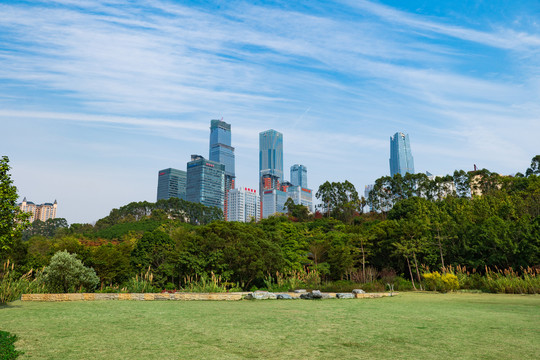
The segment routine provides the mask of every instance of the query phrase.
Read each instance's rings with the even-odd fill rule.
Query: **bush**
[[[99,283],[99,279],[92,268],[85,267],[79,259],[77,259],[75,254],[70,254],[66,251],[60,251],[55,253],[51,260],[49,265],[44,270],[44,281],[49,291],[54,292],[61,292],[65,293],[70,292],[85,291],[93,291]]]
[[[444,292],[453,291],[459,289],[459,284],[458,277],[451,273],[443,273],[442,276],[439,272],[435,271],[430,273],[424,273],[423,275],[425,282],[426,289],[428,290]]]
[[[390,285],[394,285],[394,291],[409,291],[413,290],[412,282],[400,276],[396,276],[393,281],[393,283],[389,283]]]
[[[5,331],[0,331],[0,360],[9,360],[16,359],[18,356],[23,354],[23,352],[16,350],[14,344],[17,340],[17,336]]]

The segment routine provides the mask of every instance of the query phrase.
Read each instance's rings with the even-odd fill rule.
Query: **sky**
[[[284,177],[289,180],[289,166],[299,163],[308,167],[308,186],[316,191],[324,181],[351,181],[362,196],[366,185],[389,173],[390,136],[399,131],[409,134],[416,171],[444,175],[458,169],[471,170],[474,165],[502,174],[523,173],[540,149],[540,1],[456,0],[225,1],[119,0],[0,0],[0,154],[9,156],[12,176],[20,197],[38,203],[58,201],[58,215],[73,223],[91,223],[109,214],[110,210],[135,201],[156,201],[158,170],[171,167],[185,170],[192,153],[208,157],[210,119],[222,119],[232,125],[232,144],[235,148],[237,185],[258,188],[258,133],[272,128],[284,134]]]

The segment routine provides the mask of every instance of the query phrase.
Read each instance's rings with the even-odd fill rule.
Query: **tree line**
[[[487,268],[516,269],[540,265],[540,157],[536,156],[524,175],[505,177],[483,170],[475,173],[456,172],[451,176],[433,180],[414,174],[377,179],[372,195],[367,199],[360,198],[351,182],[322,184],[316,195],[321,201],[320,210],[311,215],[303,206],[288,202],[288,213],[251,223],[224,222],[220,210],[175,199],[155,203],[135,202],[111,211],[109,215],[94,224],[68,224],[62,219],[49,220],[44,223],[37,222],[22,232],[13,225],[18,232],[3,242],[2,257],[16,263],[21,273],[47,266],[55,252],[64,251],[77,255],[84,265],[93,268],[103,285],[121,284],[138,274],[151,270],[155,284],[163,288],[177,288],[194,277],[220,276],[224,281],[241,285],[245,289],[263,286],[269,278],[301,273],[315,273],[326,281],[371,282],[391,274],[406,278],[414,287],[422,282],[422,273],[430,269],[439,269],[458,266],[482,273]],[[371,203],[375,211],[363,212],[364,208]]]

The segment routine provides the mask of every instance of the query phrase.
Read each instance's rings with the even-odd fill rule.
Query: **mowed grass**
[[[21,338],[15,345],[26,353],[21,359],[235,359],[256,358],[279,359],[295,358],[302,359],[328,358],[347,359],[538,359],[540,355],[540,296],[528,295],[402,293],[392,298],[312,301],[307,300],[212,302],[155,301],[149,302],[125,301],[70,302],[62,303],[14,302],[9,306],[0,308],[0,329],[16,334]]]

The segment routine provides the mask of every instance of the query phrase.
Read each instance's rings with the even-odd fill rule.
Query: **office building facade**
[[[260,207],[260,198],[255,189],[241,187],[239,188],[231,189],[228,193],[228,214],[227,219],[228,221],[249,222],[252,220],[259,221],[261,212]]]
[[[186,200],[193,202],[200,203],[206,206],[219,207],[223,212],[224,208],[225,186],[225,165],[214,161],[208,160],[199,155],[192,155],[191,160],[187,165],[187,175]]]
[[[262,218],[267,218],[270,216],[281,213],[286,213],[285,203],[288,198],[288,193],[277,189],[271,189],[269,190],[264,190],[261,196],[262,204]]]
[[[260,195],[265,190],[276,189],[280,189],[280,184],[283,180],[283,136],[281,133],[271,129],[260,133],[259,136],[259,183]]]
[[[308,188],[307,179],[307,169],[304,165],[296,164],[290,167],[290,181],[293,185],[302,187],[303,188]]]
[[[314,210],[313,207],[312,190],[310,189],[299,186],[293,186],[295,185],[287,187],[287,196],[291,198],[295,204],[299,205],[303,205],[307,207],[312,214]]]
[[[227,195],[229,190],[235,188],[235,162],[234,147],[231,146],[231,125],[221,120],[211,120],[210,131],[209,156],[209,160],[225,165],[225,183],[224,216],[227,221],[228,211],[228,197]]]
[[[414,174],[414,161],[411,150],[410,145],[409,136],[404,134],[398,131],[394,136],[390,137],[390,157],[389,161],[390,167],[390,174],[393,178],[393,176],[398,173],[403,176],[407,173]]]
[[[185,171],[172,168],[169,168],[158,171],[157,201],[165,199],[166,200],[175,197],[181,199],[186,200],[186,190],[187,172]]]
[[[18,206],[21,212],[31,213],[29,220],[32,224],[36,219],[44,222],[50,219],[56,219],[57,203],[56,199],[53,203],[36,204],[27,200],[25,196],[22,202]]]

